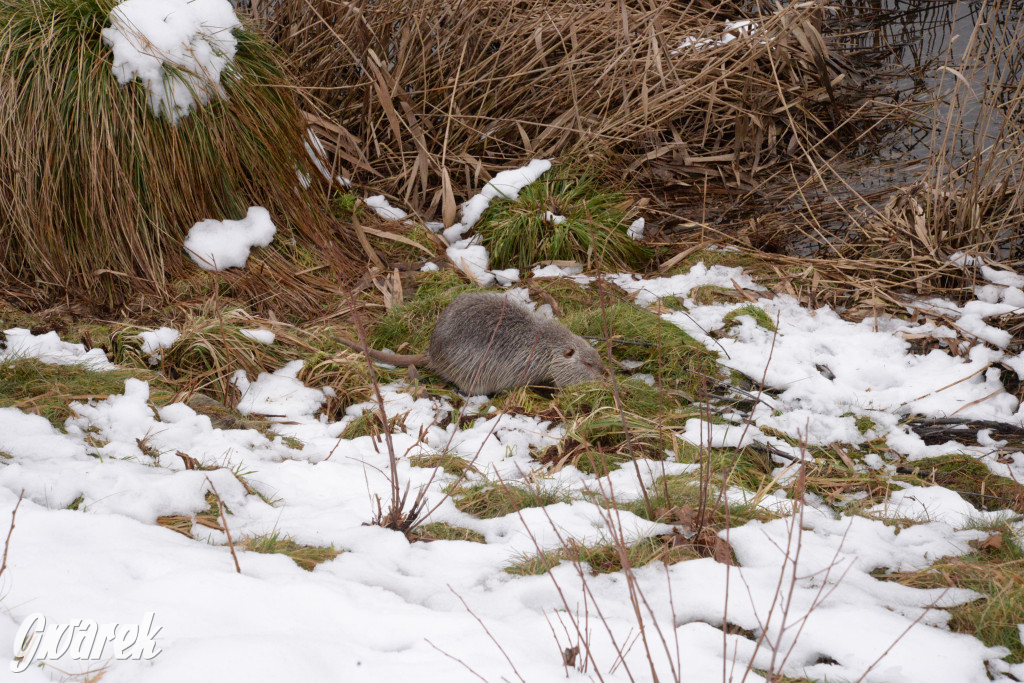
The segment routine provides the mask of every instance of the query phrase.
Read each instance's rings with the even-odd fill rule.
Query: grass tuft
[[[429,469],[440,468],[447,474],[455,476],[460,476],[468,471],[473,472],[477,471],[475,467],[467,460],[458,456],[444,453],[435,455],[425,455],[413,456],[408,459],[411,466]]]
[[[543,574],[563,561],[567,561],[589,565],[592,575],[616,572],[626,568],[640,567],[655,561],[673,563],[697,558],[701,556],[690,548],[685,546],[673,546],[664,542],[661,538],[646,537],[626,547],[625,562],[616,544],[607,543],[588,546],[570,541],[569,547],[561,549],[523,556],[504,569],[509,574],[520,576],[538,575]]]
[[[629,224],[623,206],[623,194],[602,189],[594,177],[585,173],[577,177],[567,177],[573,171],[563,171],[563,177],[539,180],[522,190],[517,200],[496,199],[476,227],[491,255],[492,262],[499,268],[518,268],[523,272],[540,261],[557,260],[577,261],[590,268],[598,265],[604,270],[640,269],[652,259],[652,249],[626,235]],[[549,213],[565,217],[560,224],[544,217]]]
[[[438,522],[418,526],[408,534],[409,540],[414,541],[428,542],[440,540],[459,541],[466,541],[478,543],[486,543],[485,536],[473,530]]]
[[[742,316],[748,316],[754,319],[757,325],[771,332],[777,331],[776,325],[765,311],[759,306],[753,304],[749,304],[740,307],[726,314],[723,318],[726,327],[737,324],[736,319]]]
[[[244,28],[234,30],[238,43],[232,67],[221,77],[227,97],[194,110],[175,125],[151,112],[142,83],[119,84],[113,74],[111,52],[100,35],[117,0],[11,0],[0,5],[0,72],[6,89],[19,95],[0,97],[0,178],[0,210],[4,245],[0,250],[0,274],[52,294],[63,293],[111,308],[137,293],[167,294],[170,282],[197,270],[181,246],[187,230],[200,219],[240,219],[251,204],[268,207],[279,229],[274,248],[261,251],[250,263],[261,262],[262,286],[236,273],[209,275],[233,281],[253,300],[302,311],[310,291],[294,291],[316,278],[299,275],[286,256],[291,241],[313,243],[326,253],[320,264],[337,279],[353,277],[355,240],[338,226],[325,207],[325,187],[305,150],[306,125],[277,51],[257,33]],[[297,192],[297,171],[315,179],[309,190]],[[291,290],[266,286],[268,282],[291,284]]]
[[[285,555],[292,559],[299,567],[307,571],[312,571],[316,565],[333,559],[343,552],[331,546],[308,546],[299,544],[290,538],[282,536],[278,531],[273,533],[259,536],[247,537],[238,545],[242,548],[258,553],[269,554],[275,553]]]
[[[557,503],[570,502],[572,498],[566,493],[542,487],[530,487],[518,485],[497,483],[499,484],[481,484],[469,486],[461,485],[450,493],[457,508],[461,511],[482,519],[501,517],[529,507],[541,507]]]

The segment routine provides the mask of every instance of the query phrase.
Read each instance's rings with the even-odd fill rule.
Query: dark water
[[[1021,0],[877,0],[855,3],[843,8],[866,29],[853,42],[854,46],[878,51],[890,73],[893,102],[917,111],[914,124],[892,132],[868,154],[876,164],[869,172],[862,168],[851,176],[855,189],[865,191],[913,182],[925,175],[959,171],[996,151],[1021,142],[1021,127],[1024,122],[1020,85],[1024,64],[1024,5]]]

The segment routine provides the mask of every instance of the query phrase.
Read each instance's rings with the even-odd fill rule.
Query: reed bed
[[[560,2],[529,0],[513,3],[485,0],[352,3],[329,0],[282,0],[261,16],[266,30],[289,56],[310,96],[311,118],[338,164],[357,181],[381,186],[427,219],[475,191],[490,173],[531,155],[594,161],[607,168],[609,177],[665,186],[712,182],[748,189],[778,166],[807,168],[798,154],[801,140],[814,140],[818,149],[832,149],[893,114],[893,108],[875,100],[865,72],[849,54],[832,53],[825,4],[803,3],[766,11],[746,27],[726,30],[748,4],[735,2]]]

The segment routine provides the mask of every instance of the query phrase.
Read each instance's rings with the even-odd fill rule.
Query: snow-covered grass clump
[[[219,220],[208,219],[195,224],[190,230],[185,240],[184,247],[193,261],[200,267],[206,270],[216,271],[234,267],[245,267],[251,248],[269,246],[277,230],[267,210],[262,207],[250,207],[245,218],[238,220]]]
[[[237,48],[237,41],[232,31],[241,25],[229,0],[125,0],[113,8],[110,17],[111,26],[102,31],[103,41],[113,49],[113,73],[122,85],[138,78],[145,87],[152,112],[176,122],[195,106],[207,104],[212,98],[224,96],[222,78],[229,69]]]
[[[500,197],[510,200],[516,200],[523,189],[533,183],[551,168],[551,160],[534,159],[524,167],[502,171],[495,175],[482,189],[479,193],[468,200],[462,206],[460,222],[453,225],[444,232],[449,242],[453,242],[461,238],[462,234],[476,224],[493,200]]]

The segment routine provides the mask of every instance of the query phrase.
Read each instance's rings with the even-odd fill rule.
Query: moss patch
[[[566,317],[565,323],[574,333],[588,337],[605,338],[605,319],[606,313],[613,345],[613,354],[616,359],[638,361],[642,364],[636,371],[671,380],[672,388],[682,388],[692,393],[699,387],[702,381],[701,374],[716,377],[718,372],[717,355],[677,327],[651,312],[626,303],[617,303],[605,310],[590,310]],[[597,346],[602,358],[607,358],[606,341],[600,341]],[[640,343],[616,344],[616,339]]]

